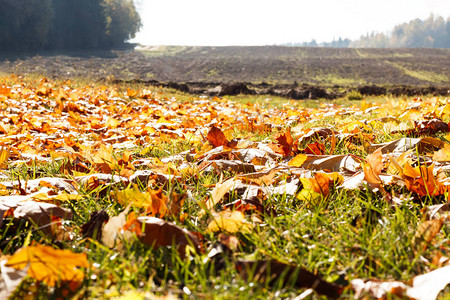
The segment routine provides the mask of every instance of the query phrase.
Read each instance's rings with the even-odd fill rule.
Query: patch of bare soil
[[[165,86],[189,93],[220,96],[242,94],[264,94],[281,96],[296,99],[334,99],[342,96],[351,90],[357,90],[363,95],[421,95],[426,94],[449,95],[450,85],[450,49],[361,49],[339,48],[309,48],[272,46],[258,47],[162,47],[148,47],[135,50],[71,53],[45,53],[29,56],[12,54],[7,56],[0,57],[0,71],[7,73],[24,74],[36,73],[52,78],[68,79],[73,78],[88,78],[92,80],[104,80],[120,82],[138,82],[150,85]]]

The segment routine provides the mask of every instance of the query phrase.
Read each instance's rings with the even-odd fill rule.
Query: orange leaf
[[[218,128],[214,126],[213,126],[208,133],[206,139],[215,147],[224,146],[228,146],[229,144],[229,142],[225,136],[225,134]]]
[[[325,153],[325,147],[323,143],[315,142],[311,144],[308,144],[304,150],[303,149],[303,153],[307,154],[318,155],[324,155]]]
[[[421,197],[424,196],[429,195],[433,196],[442,195],[446,192],[448,188],[442,183],[437,181],[433,173],[434,164],[430,165],[429,167],[422,165],[418,167],[414,168],[407,163],[403,168],[403,172],[407,189],[416,193]]]
[[[363,167],[364,173],[364,179],[371,185],[375,187],[380,188],[382,184],[382,181],[379,175],[380,175],[381,171],[383,167],[382,159],[382,155],[381,148],[379,148],[371,154],[368,155],[366,159],[366,165],[365,163]]]

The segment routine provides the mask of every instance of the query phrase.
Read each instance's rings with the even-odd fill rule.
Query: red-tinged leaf
[[[279,134],[276,138],[277,144],[269,144],[269,147],[276,153],[282,154],[284,156],[291,156],[293,150],[294,142],[291,136],[290,129],[288,129],[285,133],[281,134]]]
[[[302,150],[302,153],[314,155],[324,155],[325,153],[325,146],[323,143],[315,142],[311,144],[308,144],[304,150]]]
[[[250,282],[258,282],[272,286],[279,284],[286,286],[294,286],[298,288],[313,288],[319,295],[324,295],[330,298],[338,298],[341,294],[343,290],[342,286],[325,281],[320,277],[300,267],[289,265],[273,260],[264,260],[256,261],[240,259],[236,261],[235,266],[238,271],[243,278]]]

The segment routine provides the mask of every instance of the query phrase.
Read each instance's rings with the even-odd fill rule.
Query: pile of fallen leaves
[[[450,136],[447,122],[450,118],[450,100],[437,98],[389,99],[381,104],[365,103],[353,107],[323,104],[316,108],[307,108],[296,102],[277,108],[259,104],[239,104],[216,98],[179,101],[149,90],[106,86],[77,86],[71,82],[56,83],[44,79],[32,84],[18,77],[0,78],[0,178],[0,238],[0,271],[0,298],[10,297],[26,277],[56,289],[66,287],[66,293],[76,294],[85,280],[86,269],[95,268],[84,253],[75,253],[63,246],[74,241],[81,244],[94,241],[119,252],[129,243],[141,243],[153,248],[174,247],[183,261],[202,254],[212,261],[221,261],[224,255],[234,262],[238,274],[250,281],[268,283],[283,275],[298,288],[307,288],[299,300],[313,292],[333,298],[351,292],[357,297],[369,296],[383,298],[390,294],[417,299],[435,299],[450,281],[448,226],[450,222]],[[349,284],[327,282],[314,271],[267,257],[249,260],[239,254],[240,234],[265,226],[265,217],[280,214],[267,200],[283,196],[309,209],[326,208],[334,194],[364,189],[394,208],[413,202],[423,206],[423,222],[418,225],[412,251],[418,251],[439,242],[441,250],[439,257],[429,258],[428,272],[411,278],[410,282],[378,279],[374,280],[353,278]],[[86,197],[107,198],[123,210],[117,215],[110,215],[106,206],[87,213],[91,219],[79,225],[76,205]],[[37,242],[27,238],[22,246],[14,245],[14,229],[20,219],[45,238]],[[40,176],[32,170],[50,165],[56,168],[55,176]],[[206,192],[199,191],[197,184],[203,177],[213,175],[219,181],[201,185]],[[188,231],[183,224],[203,220],[197,232]],[[186,203],[194,203],[198,209],[195,215],[186,213]],[[175,153],[176,142],[182,143],[186,150]],[[161,149],[169,155],[152,155]]]

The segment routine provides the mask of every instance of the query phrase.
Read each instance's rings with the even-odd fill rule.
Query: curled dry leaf
[[[80,268],[88,268],[89,264],[87,260],[87,255],[84,253],[79,254],[71,252],[70,250],[63,250],[55,249],[49,246],[36,244],[36,245],[27,247],[18,250],[13,256],[9,258],[5,266],[13,268],[17,270],[21,270],[28,267],[28,275],[37,280],[45,283],[50,286],[54,286],[59,282],[63,281],[81,284],[84,278],[84,272]]]
[[[302,166],[307,169],[320,171],[331,172],[337,172],[344,171],[353,173],[360,169],[360,162],[355,160],[354,156],[348,155],[308,155],[306,160]]]
[[[382,150],[383,149],[379,148],[370,154],[366,157],[366,161],[363,165],[364,179],[372,189],[373,188],[379,189],[384,195],[386,201],[391,202],[392,196],[384,189],[383,182],[380,176],[381,172],[383,168],[382,154]]]

